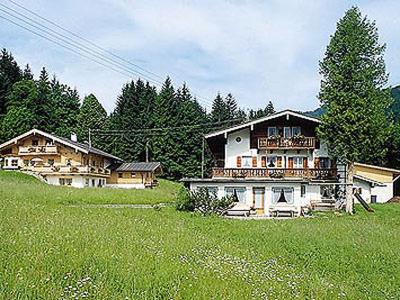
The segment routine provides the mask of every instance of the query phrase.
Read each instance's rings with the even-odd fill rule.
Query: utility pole
[[[88,138],[89,148],[91,148],[91,128],[89,128],[88,133]]]
[[[146,162],[149,162],[149,140],[147,139],[145,148],[146,156]]]
[[[201,178],[204,178],[204,168],[205,152],[205,139],[203,135],[202,140],[202,155],[201,170]]]

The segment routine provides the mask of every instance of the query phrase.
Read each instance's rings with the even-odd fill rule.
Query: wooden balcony
[[[316,138],[312,137],[294,137],[290,138],[276,137],[264,137],[258,139],[258,148],[261,149],[315,149],[316,142]]]
[[[43,146],[37,146],[19,147],[19,155],[43,155],[45,154],[50,155],[54,155],[58,154],[58,151],[57,146],[53,145],[47,145]]]
[[[273,168],[269,169],[265,168],[219,168],[213,168],[213,178],[268,178],[275,179],[292,178],[296,178],[308,180],[337,180],[337,169],[305,169]]]
[[[108,176],[111,174],[111,170],[98,167],[86,166],[76,166],[58,165],[54,166],[44,165],[38,165],[34,166],[26,166],[22,167],[22,170],[37,172],[45,175],[54,174],[79,174],[104,175]]]

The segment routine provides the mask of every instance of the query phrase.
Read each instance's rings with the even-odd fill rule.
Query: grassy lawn
[[[0,173],[0,299],[74,299],[78,298],[105,299],[238,299],[260,298],[277,299],[303,298],[312,299],[400,299],[400,204],[375,205],[375,213],[366,213],[360,209],[355,216],[321,215],[312,219],[276,220],[233,220],[214,217],[204,218],[197,215],[176,212],[172,207],[160,209],[122,209],[71,207],[70,203],[143,203],[170,201],[176,187],[167,182],[162,183],[169,194],[161,190],[145,191],[138,194],[126,191],[90,189],[78,190],[49,187],[20,175]]]

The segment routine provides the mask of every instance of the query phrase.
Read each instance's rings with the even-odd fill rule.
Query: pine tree
[[[267,116],[271,115],[275,113],[275,109],[273,104],[272,101],[269,101],[265,109],[265,116]]]
[[[53,108],[50,98],[51,91],[50,87],[50,83],[48,74],[44,66],[41,71],[39,79],[37,82],[37,97],[35,105],[32,108],[36,119],[35,123],[35,127],[39,129],[46,130],[50,127],[52,127],[52,122],[57,120],[52,120],[51,116],[51,112]]]
[[[227,109],[226,104],[220,93],[218,93],[212,104],[212,110],[210,115],[212,123],[213,122],[221,122],[229,119],[229,113]]]
[[[11,53],[7,52],[6,48],[1,50],[0,57],[0,116],[5,114],[7,109],[7,98],[12,88],[13,84],[21,80],[22,78],[22,73],[17,63],[14,59]]]
[[[346,209],[350,214],[353,210],[352,188],[354,167],[354,162],[379,163],[385,157],[387,141],[393,125],[387,115],[391,100],[389,93],[383,89],[387,81],[387,77],[383,55],[386,46],[379,44],[377,29],[375,23],[362,16],[357,7],[352,7],[338,23],[337,28],[327,48],[324,59],[320,64],[320,72],[323,77],[319,97],[322,105],[326,108],[326,112],[322,117],[322,123],[318,131],[319,137],[327,142],[331,154],[347,162],[347,193]]]
[[[33,74],[29,65],[28,63],[23,71],[22,78],[22,79],[27,80],[33,80]]]
[[[90,95],[85,96],[79,111],[77,118],[76,132],[80,141],[89,141],[89,129],[103,129],[106,122],[107,116],[107,112],[98,100],[93,94],[88,94]],[[101,147],[101,141],[95,131],[91,136],[91,141],[93,146]]]
[[[228,120],[232,120],[238,117],[238,105],[236,100],[231,93],[228,93],[228,94],[225,99],[225,103],[228,113]]]
[[[1,140],[8,140],[33,128],[36,124],[36,117],[32,108],[36,104],[38,95],[37,94],[37,87],[34,81],[28,80],[23,80],[14,84],[7,98],[8,107],[7,112],[1,123]]]

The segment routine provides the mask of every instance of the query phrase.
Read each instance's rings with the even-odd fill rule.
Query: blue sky
[[[212,100],[218,91],[224,94],[231,92],[242,107],[251,108],[263,107],[268,100],[272,100],[277,109],[311,110],[318,106],[317,96],[320,82],[318,71],[318,62],[322,57],[337,22],[348,8],[355,4],[371,19],[376,20],[382,42],[387,43],[386,59],[387,69],[390,74],[389,83],[395,85],[400,83],[400,1],[391,0],[373,1],[284,1],[280,0],[270,1],[244,0],[240,1],[176,0],[155,1],[111,0],[83,1],[13,0],[138,65],[163,77],[170,75],[177,86],[186,81],[191,89],[203,98]],[[0,19],[0,46],[10,49],[20,64],[29,63],[36,75],[43,65],[62,81],[77,88],[82,96],[93,92],[110,112],[122,86],[129,78],[76,55]],[[8,0],[0,0],[1,4],[13,7]]]

